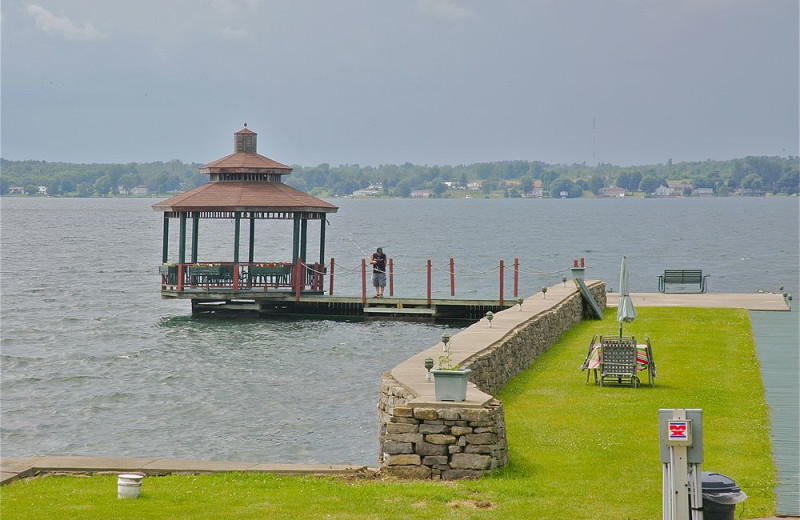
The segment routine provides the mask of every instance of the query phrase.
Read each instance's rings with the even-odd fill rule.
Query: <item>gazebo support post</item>
[[[252,264],[254,261],[254,253],[255,231],[255,217],[250,216],[249,237],[248,262]]]
[[[320,238],[319,252],[320,251],[319,257],[319,261],[322,266],[322,269],[324,273],[325,257],[326,223],[326,219],[324,217],[321,219]]]
[[[294,220],[293,224],[293,251],[292,249],[293,257],[292,255],[293,263],[299,259],[299,252],[300,230],[300,213],[293,213]]]
[[[234,223],[234,256],[233,258],[234,268],[235,270],[238,263],[239,263],[240,243],[241,219],[241,212],[235,212]]]
[[[198,259],[199,235],[199,212],[194,212],[192,215],[192,242],[191,263],[197,263]]]
[[[301,231],[300,252],[300,256],[303,262],[303,263],[307,263],[307,226],[308,222],[307,219],[301,219]]]
[[[163,225],[162,248],[162,263],[167,263],[169,259],[169,219],[166,212],[164,214]]]
[[[186,261],[186,213],[181,211],[180,216],[180,233],[179,256],[179,263],[183,265]]]

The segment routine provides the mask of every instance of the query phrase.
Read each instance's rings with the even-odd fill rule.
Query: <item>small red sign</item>
[[[688,421],[668,421],[669,436],[669,440],[688,440]]]

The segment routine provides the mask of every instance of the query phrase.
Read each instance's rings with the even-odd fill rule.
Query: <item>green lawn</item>
[[[731,476],[748,494],[742,519],[773,515],[775,475],[768,435],[767,410],[747,312],[716,309],[642,309],[636,321],[625,327],[626,334],[651,337],[658,373],[656,388],[600,387],[585,383],[585,374],[578,370],[593,334],[619,331],[611,308],[603,321],[585,321],[571,331],[527,371],[513,380],[499,396],[505,403],[511,464],[502,473],[476,481],[426,482],[276,476],[253,474],[147,477],[139,500],[117,500],[115,475],[89,477],[51,476],[17,482],[1,489],[0,510],[3,519],[70,518],[124,519],[189,518],[433,518],[526,519],[530,518],[609,519],[656,519],[661,517],[661,465],[659,459],[658,408],[702,408],[704,412],[705,468]]]

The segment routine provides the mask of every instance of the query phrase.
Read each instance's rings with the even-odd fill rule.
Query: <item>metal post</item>
[[[687,446],[682,445],[678,446],[670,446],[670,459],[672,481],[671,486],[673,501],[672,520],[689,520],[690,514],[689,507],[680,507],[684,504],[689,504],[688,477],[688,469]],[[673,419],[679,420],[686,419],[685,410],[681,409],[673,410]]]
[[[515,257],[514,262],[514,291],[513,295],[515,298],[518,297],[518,289],[519,267],[519,259]]]
[[[660,458],[662,465],[662,520],[703,520],[702,499],[701,466],[703,459],[702,409],[659,409]]]

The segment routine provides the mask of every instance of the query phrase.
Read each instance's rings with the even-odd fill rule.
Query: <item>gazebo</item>
[[[326,218],[329,213],[335,213],[339,207],[282,183],[282,177],[291,173],[292,168],[257,153],[257,134],[246,128],[234,133],[234,153],[203,166],[199,172],[211,175],[208,183],[153,205],[153,210],[163,212],[162,264],[160,268],[163,297],[210,299],[211,294],[233,295],[271,290],[323,292]],[[256,222],[260,220],[289,220],[293,222],[292,256],[287,262],[255,258]],[[201,220],[224,219],[233,221],[232,249],[229,258],[199,262]],[[319,261],[311,263],[307,260],[308,221],[319,221]],[[179,230],[177,261],[170,261],[170,221],[174,219],[178,220]],[[242,219],[250,223],[247,256],[244,262],[240,254]],[[191,221],[191,239],[186,233]],[[187,245],[191,247],[187,259]]]

